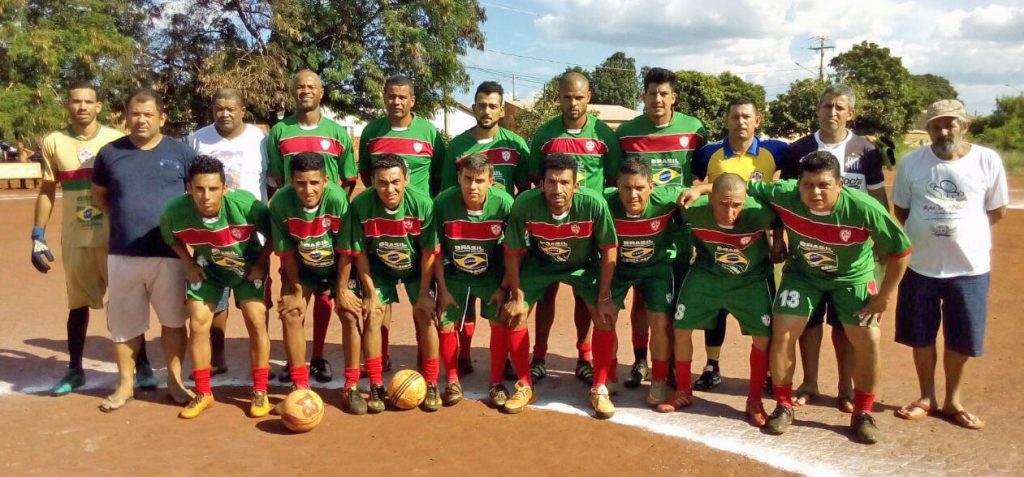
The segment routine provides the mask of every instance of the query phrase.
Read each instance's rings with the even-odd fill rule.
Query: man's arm
[[[893,208],[894,215],[897,220],[900,224],[905,226],[906,221],[909,216],[909,209],[904,208],[894,205]],[[991,215],[990,217],[990,223],[991,221]]]
[[[894,301],[899,284],[908,266],[910,259],[910,251],[899,254],[890,255],[883,279],[877,294],[870,297],[866,306],[856,314],[861,321],[861,325],[876,325],[880,322],[885,311],[889,308],[889,304]]]
[[[56,182],[48,181],[41,181],[40,188],[35,205],[34,226],[38,227],[45,228],[51,216],[53,204],[55,200]]]
[[[883,207],[887,212],[890,210],[888,197],[886,191],[885,186],[874,189],[868,189],[867,192],[870,196],[876,199]]]
[[[111,209],[108,197],[108,189],[93,182],[91,185],[91,191],[92,201],[94,205],[106,214],[110,215]]]
[[[1001,220],[1005,216],[1006,210],[1006,206],[1001,206],[1001,207],[988,211],[987,213],[990,226],[993,226]]]

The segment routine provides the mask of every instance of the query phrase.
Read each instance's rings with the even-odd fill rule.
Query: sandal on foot
[[[837,409],[844,413],[853,414],[855,406],[853,400],[847,397],[837,397]]]
[[[946,417],[959,426],[967,429],[976,430],[984,428],[985,424],[980,418],[965,410],[961,409],[952,413],[946,413]]]
[[[133,400],[135,396],[129,396],[123,399],[115,399],[113,395],[109,395],[103,400],[99,406],[99,408],[102,412],[111,413],[124,407],[129,402]]]
[[[798,389],[794,394],[792,400],[793,406],[800,406],[809,405],[814,399],[817,395],[816,393],[804,390]]]
[[[932,410],[929,404],[916,401],[894,411],[895,416],[902,419],[914,421],[922,419],[932,414]]]

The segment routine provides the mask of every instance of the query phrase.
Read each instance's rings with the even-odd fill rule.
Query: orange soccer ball
[[[418,406],[424,401],[426,394],[426,382],[423,376],[419,372],[409,369],[397,371],[389,383],[387,392],[388,396],[388,401],[394,408],[405,410],[412,409]]]
[[[310,389],[297,389],[289,394],[285,399],[281,416],[281,420],[285,427],[294,432],[299,433],[307,432],[317,427],[323,418],[325,411],[323,402],[319,395]]]

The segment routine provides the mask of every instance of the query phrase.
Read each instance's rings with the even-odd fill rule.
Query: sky
[[[900,1],[865,0],[849,1],[771,0],[480,0],[488,19],[482,26],[486,38],[484,51],[471,50],[462,58],[474,85],[490,79],[503,83],[508,97],[512,89],[512,74],[516,75],[515,90],[517,99],[530,99],[547,80],[575,64],[591,69],[618,50],[636,59],[637,66],[659,66],[675,70],[687,69],[716,74],[727,70],[765,88],[769,100],[786,91],[791,81],[818,76],[819,52],[808,49],[819,44],[815,37],[828,36],[825,64],[836,55],[865,40],[889,48],[912,74],[934,73],[949,79],[972,114],[983,115],[992,112],[997,97],[1024,94],[1024,1],[985,2],[966,0],[955,2],[932,0]],[[457,95],[457,99],[467,104],[472,101],[472,91]]]

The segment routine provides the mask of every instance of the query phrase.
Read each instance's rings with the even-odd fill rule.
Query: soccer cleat
[[[645,379],[649,379],[650,369],[646,361],[636,361],[633,365],[630,371],[629,377],[624,384],[626,388],[633,389],[639,387]]]
[[[426,396],[421,406],[424,411],[429,412],[434,412],[438,410],[442,407],[443,403],[439,394],[440,394],[436,383],[427,383]]]
[[[51,396],[62,396],[71,392],[72,390],[82,386],[85,384],[85,378],[84,371],[79,368],[69,368],[65,375],[61,378],[51,390]]]
[[[608,419],[615,415],[615,407],[610,398],[607,388],[603,385],[599,387],[591,389],[590,398],[591,405],[595,412],[595,417],[602,419]]]
[[[722,380],[721,376],[718,370],[711,366],[706,366],[703,371],[700,377],[693,382],[693,390],[704,391],[709,391],[721,384]]]
[[[468,375],[474,373],[474,368],[471,358],[458,358],[458,373],[460,377]]]
[[[367,409],[370,414],[375,414],[383,412],[386,408],[387,393],[383,385],[371,385],[369,398],[367,401]]]
[[[446,386],[442,395],[442,399],[444,406],[454,406],[463,400],[463,388],[459,382],[449,382]]]
[[[649,392],[646,399],[647,405],[656,406],[668,400],[669,388],[666,381],[652,381],[651,383]]]
[[[661,403],[656,406],[656,411],[663,413],[672,413],[683,407],[687,407],[693,404],[693,398],[692,391],[686,390],[677,390],[670,399]]]
[[[501,382],[490,387],[488,391],[490,402],[495,408],[501,408],[505,406],[509,398],[509,391]]]
[[[249,416],[255,418],[264,417],[272,411],[273,407],[270,403],[266,391],[253,391],[251,398],[251,402]]]
[[[503,373],[503,379],[511,381],[516,381],[518,378],[517,374],[514,368],[510,359],[506,359],[505,366]]]
[[[333,377],[332,368],[329,362],[321,357],[311,360],[309,367],[310,376],[314,378],[317,382],[324,383],[330,382]]]
[[[357,387],[353,385],[353,387],[343,389],[341,393],[342,399],[342,407],[345,412],[354,415],[362,415],[368,413],[368,403],[362,396]]]
[[[541,381],[547,377],[546,365],[546,361],[532,361],[530,368],[531,380],[534,385]]]
[[[192,419],[198,417],[200,413],[214,404],[214,399],[212,394],[196,394],[196,395],[179,414],[179,417],[183,419]]]
[[[593,385],[594,377],[593,363],[586,360],[578,360],[576,366],[574,373],[577,378],[589,385]]]
[[[871,414],[866,412],[857,412],[851,418],[851,427],[859,441],[866,444],[874,444],[878,442],[880,437],[880,432]]]
[[[508,414],[517,414],[523,411],[527,406],[536,402],[537,396],[532,387],[524,384],[520,382],[516,382],[515,387],[515,392],[508,398],[504,404],[503,411]]]
[[[136,366],[135,377],[135,386],[136,388],[149,391],[157,389],[159,385],[159,380],[154,376],[152,368],[147,364]]]
[[[792,409],[782,405],[778,405],[768,419],[765,428],[770,434],[779,435],[785,433],[792,424],[794,419],[794,417]]]
[[[748,417],[749,422],[756,427],[763,427],[766,425],[768,417],[763,405],[760,399],[755,401],[747,400],[745,411]]]

